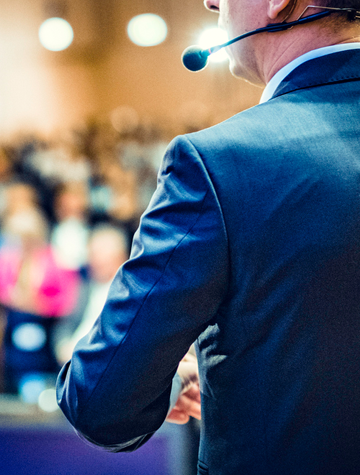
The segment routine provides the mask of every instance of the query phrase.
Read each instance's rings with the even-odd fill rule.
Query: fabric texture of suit
[[[167,414],[172,379],[178,364],[192,342],[196,339],[202,397],[202,422],[198,474],[216,475],[354,475],[360,472],[360,108],[360,49],[326,56],[303,63],[282,82],[270,101],[252,108],[212,128],[175,139],[168,148],[160,170],[157,189],[135,235],[130,259],[119,271],[113,283],[104,310],[91,332],[77,344],[72,360],[63,369],[58,378],[58,402],[69,420],[88,440],[114,451],[135,450],[159,428]]]

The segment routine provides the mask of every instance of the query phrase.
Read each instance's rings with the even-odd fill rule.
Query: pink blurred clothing
[[[79,275],[74,271],[62,268],[56,263],[53,252],[49,246],[39,248],[33,251],[30,256],[24,257],[19,247],[12,245],[4,245],[0,250],[0,303],[8,307],[36,314],[45,317],[60,317],[68,315],[73,309],[77,301],[79,286]]]

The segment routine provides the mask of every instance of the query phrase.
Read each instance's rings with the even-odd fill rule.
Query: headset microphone
[[[199,71],[205,68],[208,62],[209,56],[223,48],[232,44],[240,40],[253,35],[264,32],[273,32],[284,31],[300,24],[308,23],[327,16],[335,12],[346,11],[351,19],[359,19],[359,12],[351,8],[326,8],[326,10],[306,17],[301,17],[295,21],[286,23],[270,24],[266,26],[243,34],[223,44],[204,49],[196,45],[186,48],[182,55],[182,61],[184,66],[189,70],[195,72]],[[308,6],[301,15],[303,15],[307,8],[320,8],[322,7]]]

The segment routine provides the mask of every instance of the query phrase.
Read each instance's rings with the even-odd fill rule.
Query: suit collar
[[[273,98],[291,92],[301,89],[339,82],[360,79],[360,49],[354,49],[341,52],[337,52],[309,60],[294,69],[279,85],[273,94]]]

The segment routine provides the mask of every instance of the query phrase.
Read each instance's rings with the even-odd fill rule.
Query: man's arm
[[[159,177],[158,187],[135,235],[130,258],[120,269],[112,285],[103,311],[89,334],[78,342],[70,362],[65,365],[59,376],[57,386],[58,402],[66,416],[76,429],[92,442],[112,450],[133,450],[143,443],[161,426],[168,412],[172,380],[180,362],[193,342],[216,314],[227,289],[228,250],[225,229],[219,204],[206,170],[196,150],[186,138],[179,138],[168,148]]]

